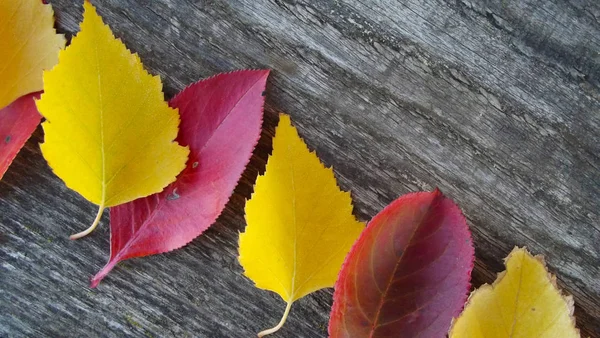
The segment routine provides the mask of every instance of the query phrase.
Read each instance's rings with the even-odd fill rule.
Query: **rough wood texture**
[[[109,249],[108,215],[104,216],[100,229],[86,239],[70,242],[66,236],[89,225],[96,209],[54,177],[40,154],[41,130],[37,131],[0,183],[0,336],[150,336],[247,337],[277,322],[285,305],[274,294],[256,289],[243,277],[236,256],[238,232],[244,228],[243,206],[258,172],[263,171],[278,110],[289,112],[307,142],[328,165],[333,165],[342,188],[352,190],[358,217],[365,221],[393,199],[406,192],[439,187],[463,208],[473,232],[477,258],[473,284],[489,283],[502,268],[502,259],[515,245],[526,246],[534,253],[544,254],[561,287],[575,296],[577,322],[584,336],[600,337],[600,4],[594,0],[509,0],[505,1],[411,0],[400,3],[390,0],[299,1],[289,0],[255,1],[96,0],[99,13],[128,47],[139,54],[149,70],[162,76],[169,97],[189,83],[218,72],[242,68],[273,68],[268,90],[268,106],[263,136],[251,163],[222,217],[208,232],[183,249],[168,254],[133,260],[119,265],[96,290],[88,289],[88,278],[104,265]],[[290,319],[277,337],[324,337],[331,303],[331,289],[306,297],[293,306]],[[82,9],[68,0],[53,1],[59,30],[69,35],[77,31]]]

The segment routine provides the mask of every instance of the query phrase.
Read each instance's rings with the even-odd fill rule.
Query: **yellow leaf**
[[[258,288],[274,291],[282,297],[288,304],[281,322],[272,329],[261,332],[259,336],[274,332],[282,326],[294,301],[319,289],[333,286],[345,257],[364,227],[352,214],[352,204],[350,194],[340,190],[336,183],[332,168],[325,168],[314,152],[310,152],[291,123],[288,115],[280,114],[280,121],[273,142],[273,152],[267,163],[265,174],[257,179],[253,194],[245,207],[247,227],[245,233],[240,234],[239,244],[240,262],[244,268],[246,276],[253,280]]]
[[[515,248],[506,259],[505,263],[507,270],[500,274],[492,286],[486,284],[471,294],[462,314],[454,323],[450,331],[450,338],[492,338],[496,337],[543,338],[555,337],[559,338],[580,337],[579,332],[575,327],[573,315],[573,302],[571,296],[562,296],[556,285],[555,278],[547,272],[543,259],[539,256],[533,257],[526,249]]]
[[[18,98],[26,94],[42,90],[42,71],[50,68],[57,63],[59,50],[65,46],[65,37],[56,33],[53,27],[54,22],[52,9],[50,5],[46,5],[40,0],[1,0],[0,6],[0,110]]]
[[[44,92],[37,104],[38,109],[47,120],[42,124],[45,134],[45,142],[41,145],[42,153],[55,173],[71,188],[90,201],[100,206],[97,217],[91,228],[71,238],[77,238],[89,233],[98,222],[104,208],[122,204],[160,191],[175,179],[177,174],[184,168],[189,150],[173,141],[178,133],[179,115],[177,110],[170,108],[164,100],[160,79],[147,73],[144,69],[138,56],[130,53],[122,42],[114,37],[109,27],[104,24],[93,6],[87,0],[84,4],[84,16],[80,31],[69,46],[59,54],[59,63],[50,71],[44,72]]]

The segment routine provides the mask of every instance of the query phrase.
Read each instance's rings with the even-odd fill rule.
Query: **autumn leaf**
[[[0,179],[1,179],[11,163],[38,125],[41,119],[41,115],[39,114],[35,105],[34,98],[39,97],[39,93],[24,95],[6,107],[0,110]]]
[[[199,235],[214,222],[225,206],[249,160],[260,135],[263,113],[264,91],[269,70],[246,70],[214,76],[189,86],[170,101],[171,106],[180,110],[181,126],[177,140],[180,144],[190,146],[190,156],[186,167],[177,180],[160,193],[130,202],[111,209],[111,252],[109,262],[90,282],[94,288],[118,262],[126,259],[166,252],[183,246]]]
[[[394,201],[372,219],[348,255],[335,285],[334,300],[329,326],[330,337],[368,338],[387,337],[445,337],[452,320],[460,311],[467,296],[474,255],[470,233],[460,209],[437,189],[433,191],[407,194]]]
[[[337,185],[332,168],[324,168],[315,153],[309,151],[305,143],[301,140],[288,115],[280,114],[280,120],[273,142],[273,152],[267,163],[265,175],[258,177],[253,194],[245,207],[247,227],[244,233],[240,234],[239,245],[239,260],[245,271],[245,275],[256,283],[256,287],[276,292],[287,304],[283,317],[277,326],[259,333],[259,337],[275,332],[284,324],[293,302],[310,293],[333,285],[346,254],[364,227],[352,214],[351,198],[349,193],[341,191]]]
[[[18,1],[0,1],[0,80],[0,137],[0,180],[16,155],[39,124],[41,117],[32,98],[40,96],[36,93],[42,90],[42,78],[43,70],[49,69],[57,63],[59,50],[65,46],[65,37],[56,33],[53,27],[54,22],[52,6],[43,4],[42,0],[22,0]]]
[[[500,273],[492,286],[486,284],[471,294],[463,312],[453,325],[449,333],[450,338],[491,338],[498,337],[547,338],[554,337],[558,338],[581,337],[575,326],[575,320],[573,316],[573,299],[569,296],[563,296],[557,287],[555,277],[547,272],[543,258],[539,256],[533,257],[525,248],[514,248],[505,261],[506,271]]]
[[[59,63],[50,71],[44,72],[44,92],[37,104],[39,111],[47,120],[42,124],[45,134],[45,142],[41,145],[42,153],[55,173],[72,189],[99,206],[99,211],[91,228],[70,238],[78,238],[92,231],[97,224],[104,209],[156,193],[175,180],[176,175],[184,168],[189,150],[172,141],[177,135],[179,120],[178,111],[169,107],[164,101],[160,79],[147,73],[143,68],[138,56],[130,53],[120,40],[115,39],[109,27],[104,24],[93,6],[87,0],[84,4],[84,16],[80,31],[69,46],[59,54]]]
[[[29,93],[41,91],[43,87],[42,76],[43,70],[50,69],[57,63],[59,50],[63,48],[65,44],[64,36],[56,33],[54,26],[53,10],[49,4],[45,4],[40,0],[0,1],[0,80],[0,108],[4,108],[19,97]]]

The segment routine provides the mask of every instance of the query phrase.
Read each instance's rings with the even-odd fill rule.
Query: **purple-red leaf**
[[[109,263],[92,278],[91,286],[96,287],[103,277],[121,260],[166,252],[184,246],[212,225],[224,208],[248,162],[259,138],[262,124],[265,85],[269,70],[246,70],[218,75],[189,86],[170,101],[171,106],[179,109],[181,120],[177,143],[190,148],[188,163],[175,182],[168,186],[163,192],[125,204],[110,209],[111,251]]]
[[[452,319],[460,313],[467,296],[474,255],[470,233],[463,215],[457,206],[437,189],[433,192],[422,192],[405,195],[393,202],[372,219],[348,255],[335,285],[334,302],[329,325],[330,337],[374,338],[379,337],[446,337]]]
[[[39,123],[42,117],[37,110],[34,99],[39,98],[39,93],[35,93],[25,95],[14,101],[3,109],[0,109],[0,180],[17,154],[29,138]]]

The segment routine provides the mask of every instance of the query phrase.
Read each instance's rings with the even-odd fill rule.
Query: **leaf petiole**
[[[274,327],[273,328],[262,331],[256,336],[261,337],[277,332],[282,326],[283,326],[289,314],[293,301],[289,301],[287,304],[285,311],[279,323]]]
[[[96,228],[99,223],[104,210],[105,209],[104,204],[99,205],[99,209],[95,219],[94,220],[91,226],[87,229],[81,232],[74,234],[69,237],[72,240],[78,239],[83,237],[89,234]]]

